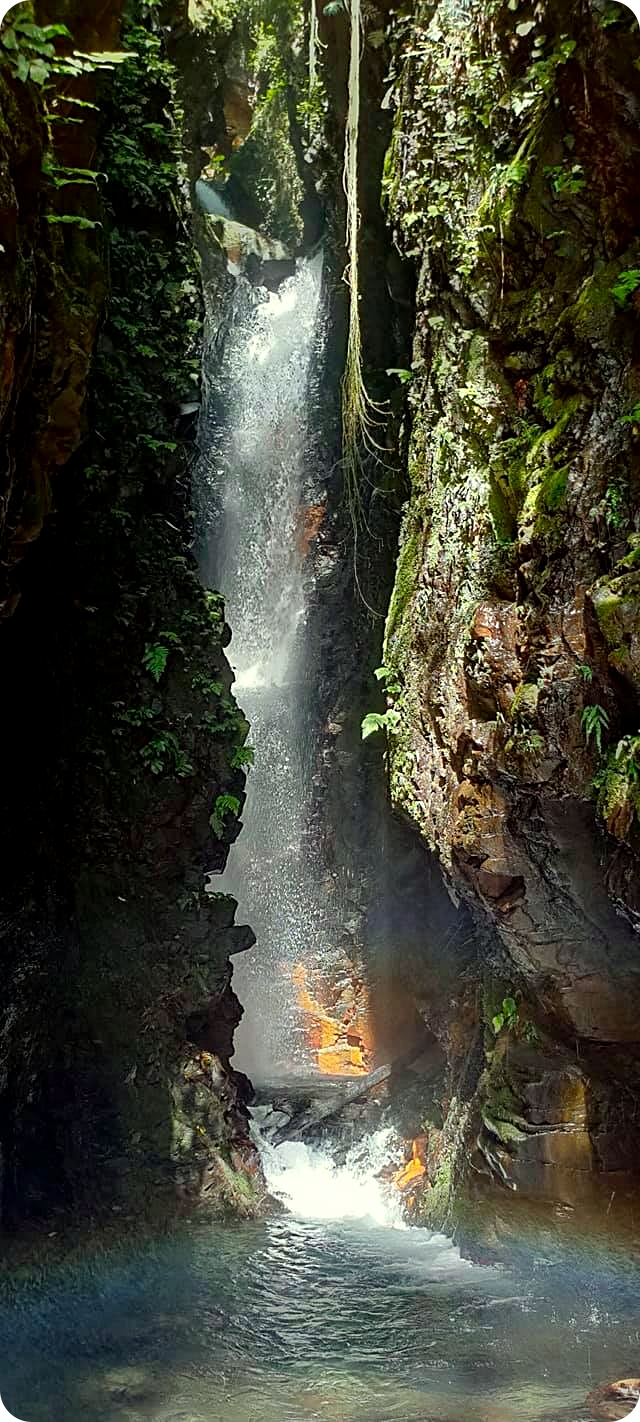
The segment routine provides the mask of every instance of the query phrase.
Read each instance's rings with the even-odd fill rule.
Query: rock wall
[[[234,923],[234,900],[204,893],[206,874],[223,866],[245,795],[239,752],[249,727],[230,694],[231,674],[223,651],[229,636],[220,597],[202,591],[191,555],[190,473],[197,406],[202,311],[183,172],[178,74],[169,54],[171,35],[141,6],[121,30],[117,7],[84,21],[69,3],[61,16],[74,38],[54,37],[56,89],[46,112],[41,84],[16,66],[25,36],[5,47],[2,69],[2,240],[10,270],[2,299],[5,613],[0,642],[5,692],[2,711],[3,1013],[1,1071],[2,1214],[5,1225],[71,1210],[80,1218],[138,1218],[175,1210],[177,1198],[246,1213],[256,1209],[261,1190],[246,1132],[246,1083],[229,1069],[233,1029],[241,1010],[230,987],[230,954],[250,948],[254,935]],[[76,78],[56,69],[73,48],[89,52],[128,49],[127,62]],[[51,16],[42,7],[38,43]]]
[[[369,6],[361,63],[361,121],[359,171],[361,310],[366,384],[371,395],[391,412],[388,428],[383,415],[374,434],[383,448],[379,460],[363,451],[362,510],[354,521],[345,490],[341,457],[340,388],[346,339],[345,216],[342,171],[350,29],[345,13],[320,14],[321,64],[327,107],[316,169],[328,216],[324,251],[326,334],[317,386],[317,467],[324,473],[323,518],[306,556],[312,585],[308,631],[319,693],[309,712],[313,719],[309,738],[318,748],[311,770],[313,818],[310,834],[321,845],[344,968],[341,979],[367,1003],[367,1020],[358,1045],[377,1066],[406,1051],[426,1031],[418,1009],[429,964],[440,980],[443,1002],[456,988],[456,979],[470,957],[469,919],[448,897],[433,856],[408,825],[390,811],[386,770],[375,742],[362,742],[361,721],[366,712],[385,706],[373,674],[380,661],[384,617],[392,586],[406,451],[399,418],[402,408],[385,368],[404,365],[410,360],[414,285],[412,263],[400,258],[379,203],[384,161],[392,131],[392,113],[381,107],[391,53],[382,40],[389,7]],[[326,981],[317,991],[338,1010],[341,996],[336,984]]]
[[[396,112],[385,168],[383,196],[399,251],[415,261],[418,276],[414,347],[406,378],[409,484],[384,644],[390,707],[399,714],[387,738],[392,803],[437,855],[452,893],[466,902],[484,939],[476,988],[467,999],[467,1028],[480,1042],[480,1077],[462,1094],[459,1055],[450,1052],[448,1115],[423,1205],[427,1217],[444,1219],[453,1198],[482,1207],[473,1227],[488,1239],[522,1230],[524,1215],[552,1228],[588,1209],[611,1230],[627,1228],[639,1184],[640,941],[638,937],[638,429],[637,298],[638,284],[638,26],[625,6],[500,4],[461,6],[444,2],[405,8],[392,27],[394,55],[387,101]],[[438,1000],[422,1007],[437,1033]]]

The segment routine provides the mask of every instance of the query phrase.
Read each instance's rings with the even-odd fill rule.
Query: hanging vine
[[[362,490],[363,458],[366,452],[375,455],[380,451],[373,432],[383,412],[368,396],[362,371],[362,344],[359,303],[360,299],[358,242],[360,222],[358,195],[358,150],[360,111],[360,73],[362,49],[362,23],[361,0],[349,0],[350,24],[350,54],[343,176],[343,183],[346,200],[346,238],[347,260],[345,279],[349,288],[349,319],[346,358],[341,390],[342,426],[342,453],[346,495],[356,543],[359,529],[366,523]]]

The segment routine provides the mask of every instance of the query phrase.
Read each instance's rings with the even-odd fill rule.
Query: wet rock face
[[[78,187],[73,216],[102,228],[44,222],[60,195],[46,187],[41,169],[45,136],[41,102],[32,85],[0,81],[3,117],[0,147],[6,201],[0,219],[12,280],[0,293],[7,356],[1,419],[6,461],[3,567],[7,576],[0,656],[7,693],[2,702],[2,822],[3,906],[0,953],[5,989],[0,1017],[0,1219],[6,1225],[58,1209],[96,1218],[121,1209],[129,1218],[174,1211],[179,1200],[249,1213],[260,1192],[246,1126],[247,1083],[228,1066],[240,1009],[231,987],[231,955],[253,946],[252,932],[234,923],[235,901],[205,893],[205,876],[223,867],[244,799],[244,773],[233,760],[249,729],[230,693],[232,675],[224,651],[229,639],[221,598],[203,592],[191,555],[189,463],[194,451],[180,424],[181,410],[193,408],[200,309],[196,255],[188,239],[189,212],[178,204],[176,82],[164,39],[142,23],[120,36],[117,4],[83,26],[69,2],[63,15],[80,50],[132,48],[132,59],[102,84],[99,124],[82,126],[84,148],[54,152],[58,161],[108,172],[108,206],[90,183]],[[212,823],[218,795],[227,796],[224,823]],[[137,161],[119,167],[124,136]],[[156,137],[146,147],[141,112]],[[142,173],[149,177],[143,203],[136,185]]]
[[[507,993],[516,991],[551,1042],[576,1050],[587,1102],[585,1126],[556,1134],[557,1112],[547,1141],[535,1131],[507,1144],[512,1184],[545,1199],[579,1200],[580,1182],[616,1169],[594,1146],[608,1108],[593,1096],[626,1079],[632,1120],[639,1087],[640,953],[638,906],[638,626],[637,517],[640,471],[634,410],[638,400],[636,279],[640,207],[632,176],[638,160],[638,25],[629,17],[610,27],[597,4],[572,19],[551,0],[540,14],[514,17],[508,6],[476,7],[463,19],[451,6],[416,6],[398,44],[393,99],[397,106],[395,132],[386,168],[386,196],[399,248],[417,258],[419,274],[412,382],[409,387],[411,491],[404,516],[383,656],[402,686],[393,701],[402,718],[390,750],[393,802],[412,820],[477,918],[494,929],[497,947],[488,960]],[[521,1066],[534,1089],[546,1049]],[[570,1066],[552,1072],[561,1096]]]

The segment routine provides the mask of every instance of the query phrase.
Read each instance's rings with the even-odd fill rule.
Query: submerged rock
[[[637,1404],[640,1399],[640,1378],[630,1378],[600,1386],[588,1394],[587,1401],[590,1416],[599,1419],[610,1419],[614,1422],[635,1415],[637,1409],[631,1404]]]

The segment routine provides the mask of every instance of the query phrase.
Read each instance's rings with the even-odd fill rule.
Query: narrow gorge
[[[3,765],[0,1062],[0,1397],[23,1420],[343,1422],[575,1422],[628,1416],[640,1397],[638,1275],[640,1199],[640,582],[640,184],[640,32],[631,8],[603,0],[109,0],[94,14],[76,0],[28,0],[10,8],[0,27],[0,161]]]

